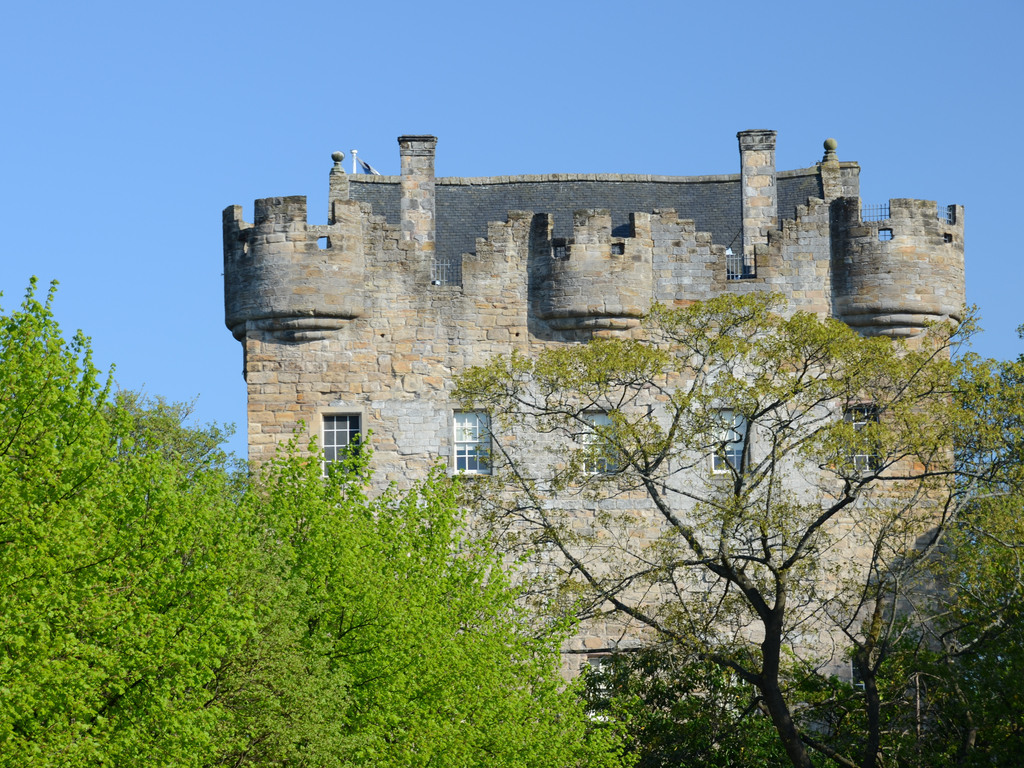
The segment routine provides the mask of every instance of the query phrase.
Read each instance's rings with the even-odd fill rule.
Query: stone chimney
[[[776,132],[769,130],[748,130],[737,133],[741,158],[742,233],[743,255],[752,265],[756,246],[768,244],[768,230],[777,227],[778,208],[775,158]]]
[[[412,244],[413,249],[433,257],[435,249],[435,179],[434,165],[437,137],[423,135],[419,136],[402,136],[398,138],[401,160],[401,191],[400,208],[401,240]]]

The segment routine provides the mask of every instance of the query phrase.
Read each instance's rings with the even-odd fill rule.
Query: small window
[[[853,687],[861,691],[865,690],[865,682],[866,676],[858,658],[855,655],[851,660],[851,675]]]
[[[610,653],[600,653],[596,654],[588,654],[585,658],[581,670],[585,674],[602,675],[606,675],[610,672],[612,667],[611,662],[612,658]],[[611,692],[611,686],[607,679],[602,679],[595,687],[596,692],[603,695]]]
[[[747,429],[747,420],[743,415],[731,409],[721,409],[718,413],[719,425],[717,453],[713,456],[713,469],[714,473],[738,472],[742,471],[743,465],[744,447],[746,443]]]
[[[874,405],[864,404],[847,408],[844,414],[844,421],[853,425],[856,431],[860,432],[868,426],[879,421],[878,410]],[[856,472],[867,473],[876,471],[879,466],[879,458],[876,452],[866,450],[862,447],[858,447],[857,452],[850,454],[849,459],[851,465]]]
[[[624,255],[625,251],[625,247],[624,243],[611,243],[611,255]]]
[[[357,450],[361,439],[361,418],[359,414],[323,415],[323,427],[322,440],[325,459],[325,474],[327,464],[343,461],[350,451]]]
[[[611,429],[613,423],[608,413],[594,412],[583,414],[583,418],[591,425],[592,430],[581,434],[578,440],[585,446],[600,446],[595,449],[595,455],[589,457],[584,467],[585,471],[589,474],[607,474],[614,473],[618,468],[617,453],[614,447],[607,439],[603,440],[598,433],[602,431],[606,433]]]
[[[321,250],[330,249],[330,239],[327,237],[321,237],[317,239],[318,248]]]
[[[944,233],[943,235],[943,239],[944,243],[952,243],[953,241],[953,235],[949,233]]]
[[[726,256],[727,280],[734,280],[748,279],[756,277],[756,270],[754,262],[754,257],[752,255],[734,254],[731,248],[726,248]]]
[[[878,233],[878,237],[880,241],[889,241],[893,239],[893,229],[879,229]]]
[[[491,443],[488,413],[473,411],[471,412],[455,412],[454,417],[454,470],[472,474],[490,474],[490,453]]]
[[[564,259],[568,258],[568,247],[567,240],[563,238],[557,238],[552,240],[552,257],[555,259]]]

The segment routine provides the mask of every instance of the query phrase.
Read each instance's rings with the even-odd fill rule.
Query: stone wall
[[[932,201],[891,200],[889,220],[861,222],[858,164],[838,162],[834,145],[815,168],[776,172],[773,131],[740,132],[741,174],[707,177],[567,176],[434,179],[434,137],[401,136],[402,177],[347,176],[336,152],[330,175],[329,225],[307,225],[305,197],[257,200],[254,224],[247,224],[238,205],[224,211],[225,322],[243,345],[249,413],[249,458],[258,466],[297,431],[317,436],[324,414],[358,414],[371,436],[378,482],[409,485],[439,459],[451,463],[453,447],[453,376],[460,370],[514,350],[531,356],[552,345],[584,342],[596,336],[634,336],[653,300],[677,307],[730,292],[776,291],[788,298],[790,309],[837,317],[865,333],[916,334],[926,319],[957,318],[963,299],[963,207],[954,207],[952,223],[940,220]],[[595,624],[573,642],[577,650],[603,648],[622,628]],[[726,251],[748,249],[757,269],[747,279],[730,279]],[[462,254],[461,279],[455,285],[436,280],[436,259]],[[660,528],[646,498],[608,500],[649,517],[651,538]],[[581,504],[578,511],[581,527],[601,509]],[[892,230],[892,240],[879,241],[879,230]]]
[[[840,317],[866,333],[917,333],[926,319],[956,318],[963,300],[963,208],[955,206],[953,223],[941,222],[931,201],[893,200],[890,221],[861,222],[858,197],[859,165],[837,161],[834,143],[816,168],[775,172],[773,131],[740,132],[741,175],[706,177],[549,176],[434,180],[434,137],[401,136],[402,177],[346,176],[337,152],[330,174],[330,224],[307,225],[304,197],[257,200],[254,224],[245,223],[240,206],[230,206],[224,213],[226,323],[244,345],[250,410],[250,459],[261,462],[303,421],[315,431],[324,411],[353,408],[363,411],[389,480],[408,481],[438,456],[450,455],[450,391],[454,371],[516,348],[529,354],[551,343],[580,342],[597,335],[632,335],[653,300],[678,306],[728,292],[773,291],[786,295],[791,308]],[[747,279],[728,279],[726,250],[741,231],[757,268]],[[437,251],[465,249],[460,285],[434,284]],[[616,207],[589,205],[565,214],[566,206],[610,199]],[[550,208],[520,208],[522,201],[550,202]],[[689,208],[661,207],[665,198],[680,200]],[[894,233],[892,241],[878,241],[880,228]],[[723,229],[703,229],[701,218]]]

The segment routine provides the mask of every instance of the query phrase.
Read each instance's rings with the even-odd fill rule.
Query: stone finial
[[[328,223],[332,225],[335,224],[335,202],[349,200],[349,181],[342,164],[346,154],[341,151],[336,151],[331,154],[334,164],[329,173],[329,200]]]
[[[837,141],[833,138],[828,138],[824,141],[823,145],[825,152],[822,162],[838,162],[838,158],[835,151],[838,145]]]
[[[822,143],[825,151],[819,170],[821,178],[824,199],[829,202],[843,195],[843,185],[842,172],[836,152],[838,142],[833,138],[828,138]]]

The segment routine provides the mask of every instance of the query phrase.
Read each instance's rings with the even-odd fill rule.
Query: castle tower
[[[913,337],[921,333],[929,322],[959,321],[965,300],[964,261],[964,208],[958,205],[939,208],[934,201],[894,199],[874,210],[863,209],[859,197],[844,197],[833,201],[833,275],[835,316],[865,334]]]
[[[531,356],[552,345],[585,342],[596,336],[638,335],[641,318],[654,302],[678,307],[728,292],[772,291],[784,294],[791,308],[841,319],[863,333],[913,337],[931,320],[958,319],[964,295],[963,207],[936,208],[935,202],[894,199],[881,212],[861,211],[858,164],[838,161],[835,140],[828,140],[823,161],[807,169],[776,170],[774,130],[739,132],[739,173],[694,177],[611,174],[559,174],[474,178],[435,178],[435,136],[399,137],[400,176],[348,175],[342,167],[343,153],[335,153],[330,171],[328,225],[309,225],[304,196],[257,199],[253,223],[244,222],[240,205],[224,210],[225,323],[243,345],[250,412],[250,457],[258,464],[303,423],[311,436],[321,435],[325,416],[338,413],[374,432],[375,459],[386,481],[412,482],[439,456],[453,456],[453,407],[448,398],[454,372],[512,350]]]
[[[225,323],[244,348],[250,459],[257,467],[297,433],[336,451],[357,433],[372,444],[375,483],[408,485],[423,477],[438,460],[466,469],[482,433],[487,440],[486,413],[465,413],[450,399],[455,373],[504,353],[534,356],[559,345],[586,343],[601,336],[640,337],[642,317],[656,301],[674,308],[728,293],[773,292],[784,295],[790,309],[838,318],[862,333],[914,338],[932,320],[959,319],[964,296],[963,207],[896,198],[878,210],[861,207],[858,164],[838,161],[835,140],[828,141],[822,162],[808,168],[777,171],[774,130],[739,132],[740,167],[736,173],[696,177],[613,174],[559,174],[465,178],[435,178],[435,136],[399,137],[400,174],[395,176],[347,175],[342,168],[343,153],[335,153],[330,171],[328,225],[309,225],[304,196],[256,200],[253,224],[245,223],[240,205],[224,210]],[[579,653],[607,646],[623,627],[594,624],[572,642]],[[580,525],[601,512],[602,499],[578,509]],[[635,500],[622,496],[603,509],[616,515]],[[654,415],[664,406],[652,392],[641,405]],[[454,426],[468,421],[485,427],[469,437]],[[652,542],[661,534],[653,522],[642,534]],[[638,502],[636,520],[651,520]],[[511,441],[513,450],[528,450],[525,442]]]

